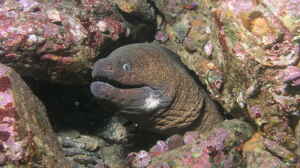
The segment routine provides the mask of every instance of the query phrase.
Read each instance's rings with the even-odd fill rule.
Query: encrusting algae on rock
[[[137,167],[189,167],[245,167],[249,168],[288,167],[299,167],[300,126],[299,119],[300,95],[299,32],[300,0],[226,0],[218,1],[210,0],[198,1],[186,0],[135,0],[63,1],[55,3],[49,7],[33,0],[5,0],[0,2],[0,44],[0,62],[13,66],[22,75],[30,75],[35,78],[71,84],[85,84],[90,81],[89,69],[94,61],[122,44],[127,43],[155,40],[178,54],[189,69],[193,70],[201,82],[206,85],[207,94],[221,105],[224,114],[229,117],[248,121],[257,131],[251,139],[243,144],[250,135],[245,138],[240,137],[244,132],[237,131],[229,132],[222,126],[206,140],[198,137],[199,132],[189,132],[184,137],[176,136],[174,141],[159,141],[152,149],[130,154],[129,161]],[[163,134],[181,133],[192,128],[200,126],[201,132],[218,120],[222,120],[211,100],[195,82],[175,59],[169,59],[170,53],[158,46],[141,44],[144,47],[125,46],[113,52],[108,58],[100,59],[96,64],[93,74],[96,80],[92,85],[92,91],[97,98],[112,101],[119,107],[121,113],[129,119],[138,123],[141,127]],[[139,70],[135,74],[134,65],[123,63],[136,55],[145,56],[137,59]],[[162,61],[147,63],[153,53],[158,53],[164,56]],[[235,135],[238,146],[222,143]],[[0,106],[7,103],[10,97],[5,93],[1,95],[7,101],[0,102]],[[126,40],[135,37],[145,39],[144,34],[151,37],[147,40]],[[151,33],[146,33],[143,28],[152,26]],[[7,133],[0,133],[0,139],[7,139]],[[193,150],[183,151],[191,146]],[[7,85],[5,78],[0,81]],[[4,158],[0,151],[0,160]],[[162,67],[162,62],[167,64]],[[233,150],[228,150],[233,146]]]
[[[155,3],[161,13],[167,18],[159,29],[160,32],[164,32],[168,38],[166,42],[156,39],[156,41],[178,53],[184,63],[197,74],[202,83],[206,84],[210,97],[216,101],[222,106],[224,114],[235,118],[246,119],[253,121],[257,128],[262,131],[265,136],[290,149],[295,149],[296,145],[293,130],[293,120],[299,120],[299,79],[298,75],[300,54],[299,49],[299,18],[300,0],[264,0],[260,1],[244,0],[231,0],[215,1],[209,0],[201,1],[196,9],[192,10],[182,10],[179,15],[174,11],[179,10],[179,6],[170,6],[166,7],[159,4],[171,4],[172,0],[155,1]],[[180,32],[184,29],[187,30],[181,37]],[[168,16],[172,16],[172,21],[168,20]]]
[[[130,167],[135,168],[215,168],[232,168],[245,167],[242,157],[240,149],[244,142],[252,136],[253,130],[249,124],[238,120],[225,120],[224,122],[217,124],[215,128],[205,134],[194,131],[195,132],[187,132],[182,138],[173,136],[164,141],[160,141],[148,151],[133,152],[128,155],[128,160]],[[193,137],[189,137],[191,133],[195,135]],[[190,139],[189,141],[185,141],[186,139]]]
[[[46,109],[36,96],[32,93],[30,89],[16,72],[10,68],[0,63],[0,167],[20,168],[35,167],[53,167],[70,168],[71,165],[64,157],[46,114]]]
[[[142,43],[144,44],[133,44],[122,47],[114,51],[106,58],[98,60],[95,64],[92,75],[96,81],[91,84],[91,91],[96,98],[110,101],[118,105],[121,113],[129,119],[138,123],[143,128],[156,132],[164,134],[169,134],[181,132],[192,128],[204,131],[208,130],[223,119],[218,111],[216,106],[186,68],[180,61],[179,57],[169,49],[153,44]]]

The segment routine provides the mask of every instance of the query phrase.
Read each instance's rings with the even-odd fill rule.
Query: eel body
[[[138,123],[140,127],[144,128],[151,131],[163,134],[167,134],[180,133],[187,130],[194,129],[198,129],[203,132],[210,129],[216,124],[223,120],[216,107],[205,91],[191,75],[189,71],[180,60],[179,56],[170,50],[155,44],[143,43],[139,44],[132,44],[118,48],[111,53],[108,57],[98,60],[94,65],[92,76],[94,80],[90,86],[92,94],[97,98],[110,101],[119,107],[121,113],[130,120]]]

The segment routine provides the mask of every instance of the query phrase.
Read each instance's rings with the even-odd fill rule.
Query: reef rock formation
[[[234,149],[240,154],[237,158],[242,159],[241,167],[296,167],[297,157],[295,153],[299,154],[300,125],[295,126],[299,120],[300,94],[299,32],[300,0],[194,0],[112,0],[75,0],[71,1],[51,0],[1,0],[0,5],[0,62],[14,67],[20,74],[54,82],[80,84],[89,82],[91,65],[100,57],[106,55],[129,38],[144,38],[139,34],[135,34],[135,29],[142,33],[145,27],[156,26],[157,31],[153,38],[159,43],[170,49],[180,56],[183,63],[196,73],[211,98],[219,103],[225,116],[231,118],[238,118],[253,124],[256,132],[248,142],[244,143],[245,139],[241,138],[243,146],[238,146]],[[206,160],[214,160],[216,164],[224,163],[230,168],[232,162],[230,153],[210,148],[199,154],[191,155],[183,150],[166,147],[163,142],[159,142],[153,151],[169,151],[165,153],[174,153],[177,157],[171,157],[175,164],[180,165],[184,159],[178,161],[177,158],[187,158],[187,162],[192,163],[196,157],[202,165],[213,165]],[[149,165],[156,162],[147,152],[142,152],[132,159],[133,163],[141,158],[142,165]],[[6,160],[20,160],[9,153],[4,155],[1,151],[0,159],[2,164]],[[169,160],[167,156],[161,160],[157,167],[172,167],[171,161],[166,164],[162,160]],[[1,130],[0,139],[2,143],[9,138],[8,134]],[[177,136],[172,144],[183,144],[180,139],[185,139]],[[186,141],[193,140],[194,132],[185,136]],[[1,99],[0,103],[1,107],[7,104],[6,99]],[[131,25],[126,22],[138,23],[142,20],[144,24]],[[1,88],[2,97],[8,95]],[[0,129],[10,126],[5,123]],[[28,137],[27,134],[19,134],[23,137]],[[146,32],[144,36],[153,34]],[[2,144],[0,150],[5,149]],[[161,158],[166,155],[162,152]],[[215,160],[223,160],[221,163]]]
[[[273,141],[264,137],[259,133],[257,133],[252,136],[252,138],[243,145],[243,155],[245,159],[246,164],[245,164],[247,168],[274,168],[272,167],[281,168],[294,168],[294,167],[298,168],[297,164],[298,156],[284,147]]]
[[[259,133],[254,133],[254,131],[248,123],[237,120],[227,120],[218,125],[211,131],[204,134],[197,132],[187,132],[184,136],[174,135],[163,141],[159,140],[149,151],[142,151],[130,153],[128,156],[128,161],[129,167],[136,168],[173,168],[177,167],[184,168],[205,168],[212,167],[235,168],[270,168],[274,167],[279,168],[297,168],[297,156],[287,149],[275,142],[264,137]]]
[[[159,141],[155,146],[151,148],[149,152],[143,151],[136,153],[129,153],[128,158],[129,166],[135,168],[173,168],[177,167],[184,168],[204,168],[215,167],[234,168],[244,166],[244,164],[240,150],[241,150],[240,146],[253,135],[253,129],[247,123],[237,120],[228,120],[218,125],[212,130],[204,135],[198,132],[187,132],[182,138],[178,137],[171,137],[165,141]]]
[[[106,0],[92,1],[85,0],[79,1],[74,0],[70,1],[65,1],[55,0],[48,2],[40,2],[33,0],[5,0],[0,2],[0,62],[8,65],[12,67],[23,76],[30,76],[38,80],[42,79],[67,84],[85,84],[89,82],[90,73],[90,68],[96,57],[101,55],[119,45],[120,41],[124,41],[127,39],[137,37],[136,34],[143,26],[147,31],[151,27],[144,24],[138,24],[144,22],[136,22],[134,27],[128,22],[121,15],[111,2]],[[150,16],[154,18],[153,12]]]
[[[72,166],[64,159],[64,155],[59,147],[57,139],[52,129],[46,114],[46,110],[43,104],[39,100],[31,91],[16,72],[10,68],[0,63],[0,166],[16,168],[29,167],[57,167],[68,168]]]
[[[212,98],[222,106],[225,114],[236,118],[251,119],[264,136],[292,150],[296,148],[295,138],[293,134],[294,121],[299,119],[299,37],[299,17],[300,1],[296,0],[264,0],[260,1],[242,0],[234,0],[214,1],[210,0],[198,1],[186,1],[159,0],[153,1],[161,14],[162,22],[158,23],[158,30],[156,34],[156,40],[181,56],[183,62],[198,75],[200,80],[204,83]]]

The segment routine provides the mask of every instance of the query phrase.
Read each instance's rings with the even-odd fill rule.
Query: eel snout
[[[92,74],[92,78],[105,77],[109,77],[114,75],[114,72],[112,63],[110,63],[106,60],[105,59],[101,59],[101,61],[98,61],[94,64]]]

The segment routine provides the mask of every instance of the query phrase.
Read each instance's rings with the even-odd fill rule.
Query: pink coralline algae
[[[255,4],[254,1],[244,0],[227,0],[222,4],[224,4],[224,8],[227,8],[231,10],[235,13],[239,13],[245,11],[247,11],[254,7]]]
[[[229,0],[228,0],[224,1],[220,1],[220,11],[222,10],[218,16],[220,20],[234,20],[235,24],[229,23],[224,24],[219,28],[224,29],[226,36],[223,37],[229,37],[223,39],[226,44],[231,44],[228,46],[234,50],[232,51],[245,50],[246,57],[252,58],[261,64],[268,66],[281,66],[295,65],[299,60],[299,44],[296,42],[298,37],[293,37],[293,33],[297,31],[297,26],[292,26],[296,19],[293,14],[289,13],[288,11],[296,6],[292,1],[286,0],[284,2],[279,0],[273,1],[266,0],[266,1]],[[235,45],[239,47],[239,49],[235,49]],[[233,17],[236,19],[228,19]],[[238,40],[242,43],[237,43]],[[234,47],[231,46],[233,43]]]
[[[0,63],[0,167],[30,167],[33,165],[37,165],[43,167],[46,162],[48,167],[56,167],[58,166],[68,168],[69,163],[65,161],[62,152],[59,148],[58,143],[50,127],[50,123],[47,119],[45,108],[39,100],[32,93],[28,87],[17,73],[10,68]]]
[[[197,9],[198,5],[198,3],[196,2],[192,2],[192,3],[184,5],[183,6],[184,9],[193,10]]]
[[[265,0],[265,3],[269,5],[275,14],[280,17],[287,15],[289,15],[293,17],[296,17],[300,15],[300,7],[299,5],[300,1],[298,0]]]
[[[141,151],[137,153],[130,153],[127,158],[128,158],[128,161],[130,165],[134,168],[143,168],[147,167],[150,163],[151,159],[151,157],[149,153],[145,151]]]
[[[5,89],[0,90],[1,94],[0,101],[0,106],[3,110],[5,107],[9,107],[12,103],[13,101],[13,97],[11,91],[9,89],[11,88],[6,87],[6,90],[3,90]]]
[[[209,136],[205,141],[200,141],[196,146],[191,149],[191,154],[184,157],[183,158],[183,164],[187,166],[197,165],[197,168],[203,168],[210,167],[223,164],[227,168],[232,167],[232,163],[231,162],[233,161],[231,157],[225,156],[224,149],[224,145],[225,139],[227,139],[229,135],[229,133],[225,130],[221,129],[216,131],[213,135]]]
[[[233,158],[240,157],[238,149],[233,146],[237,146],[242,143],[252,135],[252,130],[247,124],[237,120],[233,120],[231,121],[225,121],[222,126],[218,126],[206,135],[202,135],[198,131],[198,136],[195,136],[197,140],[185,145],[162,152],[158,155],[154,155],[151,157],[146,157],[147,164],[142,165],[146,168],[167,168],[171,167],[190,168],[205,168],[214,167],[233,168],[237,166],[241,161],[235,163]],[[134,155],[130,154],[131,160],[139,160],[137,154]],[[143,151],[143,156],[147,156],[151,155],[151,149],[149,153]],[[162,141],[159,141],[160,146],[163,146],[167,143],[162,143]],[[131,161],[129,161],[129,165],[135,168],[137,166],[133,166]],[[157,149],[157,144],[153,147]]]
[[[168,144],[163,141],[159,140],[161,141],[157,141],[156,145],[155,145],[151,148],[149,152],[152,154],[150,155],[156,156],[154,155],[158,155],[165,152],[169,150],[168,145]]]
[[[263,141],[264,146],[270,151],[277,156],[280,156],[284,161],[294,163],[297,161],[297,158],[295,154],[282,146],[281,146],[277,143],[276,142],[269,139],[265,138]]]
[[[184,144],[191,144],[197,142],[197,141],[199,137],[199,133],[195,131],[190,131],[185,133],[183,138]]]
[[[30,11],[38,8],[40,4],[40,3],[37,2],[33,0],[19,0],[20,5],[21,4],[24,11]]]
[[[167,34],[163,32],[159,31],[155,34],[155,40],[156,40],[163,43],[167,41],[169,39]]]
[[[25,157],[25,152],[23,149],[23,145],[25,145],[26,144],[22,141],[18,141],[17,138],[16,140],[17,134],[15,131],[15,126],[14,126],[16,121],[12,118],[6,117],[8,118],[3,118],[1,122],[4,124],[0,124],[0,140],[2,141],[2,145],[1,143],[3,149],[1,151],[4,153],[1,153],[7,162],[18,162]]]
[[[259,133],[255,133],[250,140],[249,140],[244,144],[243,149],[243,156],[245,157],[246,163],[248,168],[275,168],[273,167],[280,168],[295,168],[296,163],[297,159],[297,156],[279,144],[264,137],[260,134]]]
[[[166,141],[165,141],[168,147],[168,150],[171,150],[181,146],[184,145],[184,138],[182,136],[178,135],[174,135],[166,139]]]
[[[1,73],[0,79],[0,143],[0,157],[2,161],[0,165],[4,164],[4,162],[18,162],[25,157],[25,152],[22,147],[25,143],[25,141],[23,141],[17,140],[18,133],[16,131],[16,122],[15,117],[16,113],[16,109],[11,88],[11,82],[7,75],[5,73]]]
[[[276,86],[272,89],[270,89],[270,91],[274,100],[278,103],[278,108],[282,111],[287,112],[288,115],[299,115],[298,109],[300,102],[300,95],[296,94],[299,89],[300,83],[300,68],[296,66],[287,66],[287,67],[279,71],[275,77]]]
[[[4,91],[10,88],[11,84],[11,83],[8,77],[1,77],[0,79],[1,87],[0,91]]]
[[[249,110],[250,116],[251,118],[256,119],[262,117],[262,113],[263,115],[261,108],[258,106],[252,106],[252,108],[251,106]]]
[[[289,66],[279,74],[279,78],[282,79],[283,82],[291,85],[292,86],[299,86],[300,84],[300,68],[299,68],[295,66]]]
[[[213,45],[211,41],[209,41],[205,44],[204,49],[204,51],[207,56],[211,56],[211,55],[213,51]]]
[[[43,3],[32,0],[7,0],[0,7],[0,62],[11,65],[15,70],[23,75],[32,76],[37,79],[49,80],[57,82],[75,82],[82,83],[87,82],[89,78],[87,74],[89,70],[93,60],[99,54],[100,50],[112,45],[105,45],[107,44],[129,36],[129,29],[123,18],[114,11],[110,2],[105,0],[97,1],[83,1],[78,4],[73,2],[67,4],[60,1],[55,1],[52,3]],[[68,80],[64,80],[64,75],[68,76]]]

